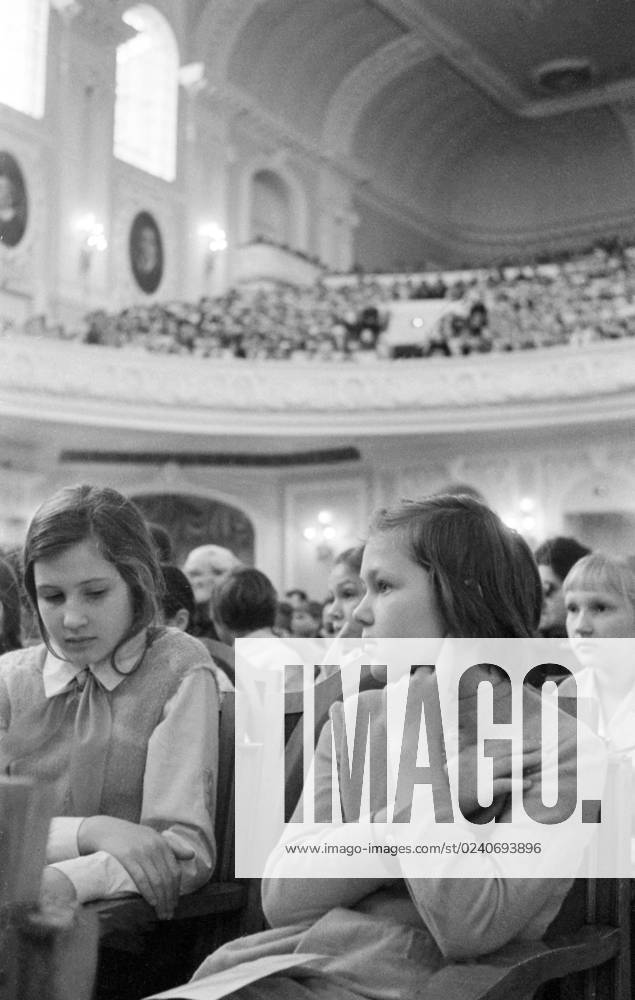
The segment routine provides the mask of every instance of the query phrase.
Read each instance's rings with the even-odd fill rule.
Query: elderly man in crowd
[[[241,561],[227,548],[212,543],[194,548],[187,556],[183,569],[192,587],[196,604],[196,614],[192,633],[200,638],[218,639],[212,619],[214,592],[215,587],[224,580],[232,569],[242,565]]]

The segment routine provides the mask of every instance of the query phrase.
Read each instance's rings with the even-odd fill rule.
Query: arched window
[[[114,154],[120,159],[165,180],[174,181],[176,169],[176,143],[179,59],[175,37],[167,21],[157,10],[146,4],[138,4],[128,9],[123,15],[123,21],[136,31],[136,35],[119,46],[117,52]]]
[[[47,37],[48,32],[49,0],[0,0],[0,34],[2,53],[0,60],[0,102],[26,114],[39,118],[43,117],[45,102]]]

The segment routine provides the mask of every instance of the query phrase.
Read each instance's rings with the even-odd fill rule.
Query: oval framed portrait
[[[11,248],[17,246],[22,239],[26,230],[28,215],[28,201],[25,180],[18,162],[12,154],[6,151],[0,151],[0,245]]]
[[[155,219],[148,211],[142,211],[135,216],[131,226],[129,238],[129,256],[131,269],[137,284],[145,293],[150,294],[157,289],[162,279],[164,258],[163,253],[163,245],[160,231]]]

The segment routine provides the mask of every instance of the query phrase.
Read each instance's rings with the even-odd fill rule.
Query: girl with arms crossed
[[[438,878],[414,878],[402,871],[398,857],[386,860],[384,877],[342,878],[342,856],[325,849],[320,871],[332,870],[333,877],[306,879],[307,857],[286,848],[295,841],[337,847],[342,837],[337,824],[317,823],[309,829],[292,821],[270,860],[263,886],[263,905],[271,930],[230,943],[206,960],[197,978],[268,955],[321,955],[316,962],[245,985],[235,996],[245,1000],[306,1000],[310,998],[399,1000],[421,995],[428,978],[449,961],[477,958],[514,939],[539,939],[557,914],[572,879],[502,878],[495,856],[483,855],[483,877],[457,878],[457,859],[438,858]],[[542,598],[538,571],[528,546],[484,504],[470,497],[442,495],[402,504],[376,514],[364,551],[361,575],[366,592],[354,613],[364,639],[528,638],[536,633]],[[347,759],[342,736],[346,704],[337,703],[320,737],[314,762],[316,815],[331,793],[331,746],[339,764]],[[575,791],[575,720],[563,716],[559,729],[563,816]],[[523,710],[527,725],[526,759],[540,754],[540,695],[525,688]],[[365,691],[359,699],[378,722],[373,732],[378,746],[388,733],[387,690]],[[497,816],[506,809],[512,782],[509,761],[496,761],[493,784]],[[351,784],[340,787],[342,817],[350,838],[356,835],[359,801]],[[437,680],[428,668],[416,668],[408,683],[424,688]],[[497,671],[494,697],[509,699],[512,688]],[[462,804],[463,814],[480,811],[475,791],[471,788]],[[413,842],[424,842],[423,832],[413,827],[405,832]],[[403,736],[419,744],[419,728]],[[360,828],[360,843],[368,841],[367,828]],[[523,779],[523,787],[532,793],[532,779]],[[568,842],[559,844],[559,850],[573,851]]]
[[[193,891],[209,879],[215,862],[213,823],[218,752],[218,699],[211,661],[200,643],[180,631],[154,627],[161,576],[149,531],[136,505],[114,490],[83,485],[63,489],[42,504],[29,526],[24,549],[24,584],[38,616],[43,644],[5,654],[0,660],[0,767],[10,775],[31,775],[51,787],[53,810],[43,882],[43,895],[66,901],[87,901],[139,892],[164,920],[172,915],[180,893]]]

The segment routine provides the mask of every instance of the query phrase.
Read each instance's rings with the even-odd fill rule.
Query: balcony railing
[[[406,361],[373,361],[365,364],[276,361],[245,362],[158,355],[133,348],[121,349],[21,336],[0,338],[0,412],[11,416],[203,433],[262,434],[277,431],[292,436],[307,434],[404,434],[605,420],[623,420],[635,413],[635,339],[513,353]]]

